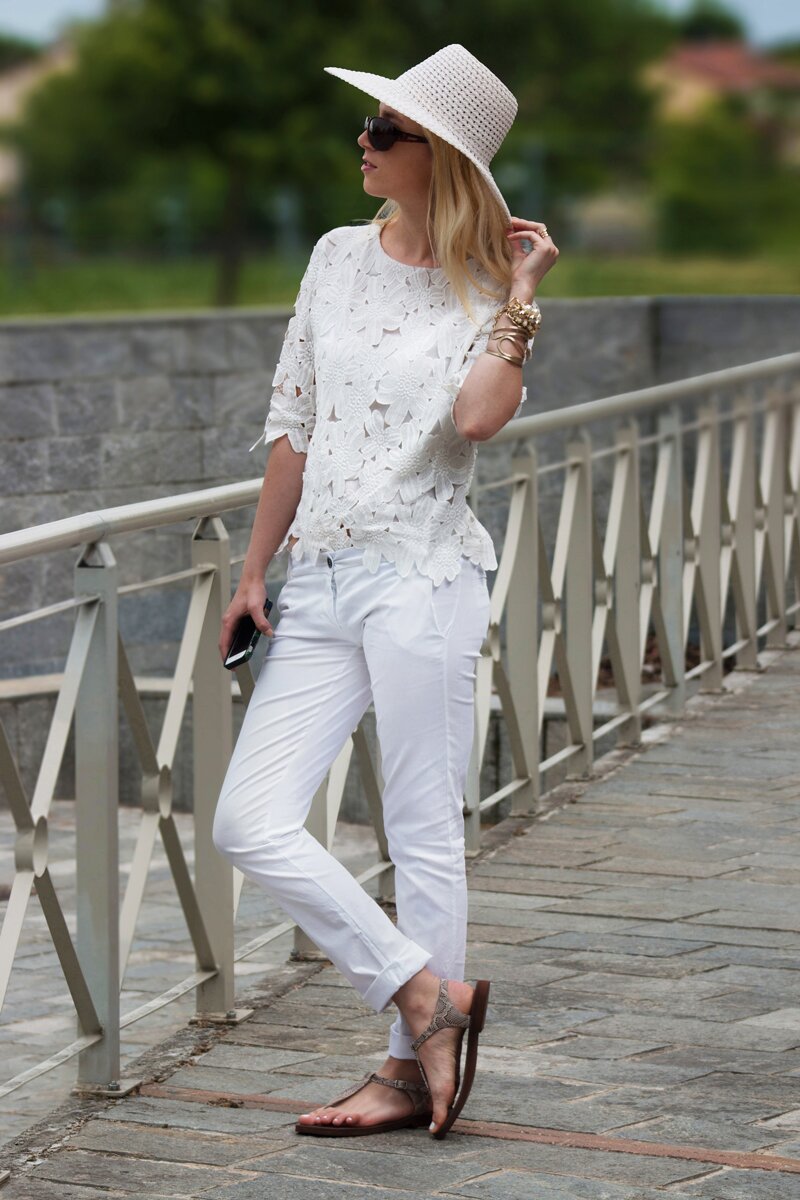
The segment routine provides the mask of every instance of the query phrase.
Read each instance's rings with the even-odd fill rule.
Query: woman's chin
[[[368,177],[370,173],[366,173],[363,180],[364,191],[373,196],[381,198],[387,198],[385,197],[381,197],[381,193],[369,186],[368,185]]]

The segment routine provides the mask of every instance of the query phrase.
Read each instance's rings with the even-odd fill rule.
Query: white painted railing
[[[591,772],[595,743],[613,732],[622,743],[636,744],[646,713],[681,714],[691,680],[704,690],[719,689],[727,658],[740,669],[757,669],[760,646],[781,647],[800,607],[800,352],[513,421],[491,440],[513,443],[510,475],[473,489],[472,505],[497,488],[509,491],[508,516],[476,687],[476,731],[464,810],[468,854],[480,849],[480,815],[509,798],[512,815],[534,813],[549,772],[565,765],[574,777]],[[0,777],[16,827],[15,873],[0,932],[0,1006],[4,1000],[34,882],[75,1007],[80,1034],[69,1046],[0,1086],[1,1097],[69,1057],[79,1055],[77,1090],[120,1095],[140,1081],[119,1079],[119,1030],[194,988],[198,1020],[233,1023],[248,1014],[234,1006],[234,964],[293,927],[288,921],[234,950],[234,924],[243,876],[215,851],[211,838],[214,809],[232,746],[232,707],[237,684],[220,665],[217,644],[220,619],[230,597],[232,556],[222,514],[257,503],[261,479],[67,518],[0,537],[0,565],[79,546],[73,597],[0,621],[0,634],[73,608],[75,625],[33,795],[26,795],[5,729],[0,726]],[[155,843],[161,837],[196,954],[196,970],[179,984],[134,1011],[120,1014],[119,994],[138,919]],[[133,591],[182,584],[190,588],[189,606],[159,737],[152,739],[118,624],[118,599]],[[380,878],[381,895],[392,895],[392,869],[381,817],[381,771],[360,725],[338,756],[313,802],[307,827],[330,848],[353,749],[377,836],[380,859],[357,878]],[[72,721],[75,725],[77,926],[73,942],[48,866],[47,825],[54,788]],[[120,587],[109,537],[169,525],[192,518],[191,568]],[[132,732],[142,776],[140,826],[125,896],[118,904],[118,723],[120,702]],[[172,776],[181,722],[191,695],[193,710],[195,873],[190,875],[172,815]],[[500,712],[510,743],[512,777],[488,796],[479,795],[492,711]],[[568,738],[565,747],[543,759],[540,748],[548,687],[557,674]],[[605,649],[613,671],[617,704],[610,716],[597,696],[598,669]],[[661,679],[644,688],[640,680],[649,636],[660,650]],[[540,515],[543,479],[560,494],[557,521],[545,530]],[[554,462],[537,463],[537,445],[544,434],[562,434],[563,455]],[[693,628],[699,631],[700,663],[686,670],[687,641]],[[253,678],[248,665],[236,674],[244,701],[252,694]],[[296,929],[297,953],[314,954],[314,946]],[[639,432],[644,417],[654,429]]]

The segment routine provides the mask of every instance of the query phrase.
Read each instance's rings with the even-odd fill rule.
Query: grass
[[[57,265],[39,266],[22,279],[7,268],[0,271],[0,316],[9,317],[84,313],[99,314],[172,310],[203,310],[212,306],[216,265],[211,258],[174,260],[108,256]],[[559,260],[538,289],[539,298],[558,297],[572,298],[670,294],[797,294],[800,289],[800,250],[781,255],[735,258],[592,254],[562,250]],[[237,304],[246,307],[268,305],[292,307],[307,259],[291,261],[272,255],[255,255],[248,260],[242,273]]]

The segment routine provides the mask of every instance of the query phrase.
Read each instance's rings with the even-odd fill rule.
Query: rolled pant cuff
[[[425,966],[432,959],[432,954],[410,940],[409,946],[402,956],[384,969],[373,981],[361,998],[377,1012],[383,1012],[388,1006],[395,992]]]
[[[413,1038],[409,1035],[398,1034],[394,1029],[390,1029],[389,1037],[388,1054],[393,1057],[400,1059],[406,1059],[415,1060],[416,1056],[412,1047]]]

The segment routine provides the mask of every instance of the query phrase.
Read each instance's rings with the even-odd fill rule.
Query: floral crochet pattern
[[[498,565],[491,537],[466,503],[478,445],[458,432],[451,409],[474,361],[485,350],[500,301],[469,288],[477,324],[469,319],[441,268],[413,267],[391,258],[382,248],[378,223],[363,225],[338,227],[325,234],[315,245],[303,278],[272,382],[273,391],[262,437],[266,444],[285,434],[295,451],[307,454],[300,501],[292,524],[277,551],[285,549],[291,536],[299,538],[290,551],[294,560],[315,557],[320,550],[362,546],[366,569],[376,572],[382,559],[393,562],[402,577],[414,569],[432,578],[434,585],[456,577],[465,557],[489,570]],[[473,261],[469,268],[487,287],[497,286]],[[527,397],[525,387],[515,417]]]

